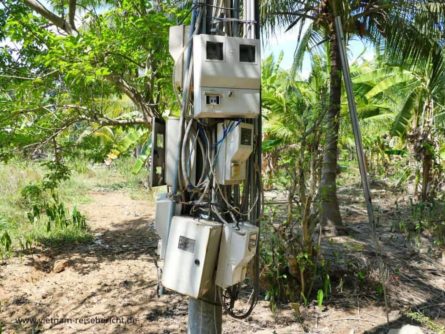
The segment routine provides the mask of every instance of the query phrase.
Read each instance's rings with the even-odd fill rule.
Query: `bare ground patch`
[[[88,223],[95,236],[93,243],[49,250],[43,249],[33,254],[12,258],[0,265],[0,320],[4,325],[4,333],[185,333],[187,317],[187,299],[172,292],[157,299],[156,294],[157,271],[153,258],[157,241],[153,226],[154,206],[147,201],[133,200],[125,192],[92,192],[92,201],[81,208],[88,218]],[[248,320],[240,321],[224,316],[223,333],[344,333],[385,332],[386,316],[383,303],[369,295],[365,289],[348,287],[347,292],[336,294],[322,311],[313,306],[307,308],[287,306],[274,315],[270,310],[267,302],[261,300]],[[402,314],[414,306],[442,324],[445,316],[445,271],[439,260],[423,254],[413,253],[397,233],[392,231],[388,222],[381,221],[379,229],[386,256],[385,262],[395,265],[390,270],[391,278],[389,285],[391,309],[389,314],[392,328],[409,321]],[[351,205],[346,213],[352,235],[331,240],[343,255],[362,257],[364,263],[373,263],[376,254],[370,245],[369,232],[362,212]]]

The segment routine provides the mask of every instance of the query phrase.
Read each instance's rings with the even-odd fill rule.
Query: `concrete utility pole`
[[[205,298],[199,299],[190,298],[189,302],[188,325],[188,334],[218,334],[222,333],[222,311],[221,299],[222,289],[215,285]],[[234,36],[238,36],[240,31],[240,26],[237,20],[240,20],[241,2],[244,6],[244,13],[250,15],[250,19],[255,21],[250,37],[260,39],[259,20],[259,0],[235,0],[227,1],[211,0],[206,2],[206,9],[205,20],[201,27],[201,31],[208,33],[208,29],[212,24],[215,18],[209,15],[210,9],[224,4],[229,5],[225,8],[230,8],[232,23],[231,28]],[[262,119],[260,110],[260,116],[253,121],[255,129],[256,145],[255,154],[251,156],[247,165],[248,171],[248,181],[246,185],[249,192],[250,199],[254,201],[256,195],[262,190],[256,186],[261,186],[261,175],[259,171],[261,170],[261,145]],[[261,206],[259,199],[250,212],[249,221],[259,224],[258,220],[260,216]],[[258,253],[254,260],[255,272],[259,273],[259,260]],[[218,203],[224,206],[223,199],[219,198]],[[216,139],[216,132],[213,134]],[[244,18],[244,20],[249,20],[249,18]],[[259,289],[256,285],[255,290]]]
[[[169,50],[175,62],[173,83],[178,93],[180,108],[180,118],[170,118],[166,121],[158,120],[153,123],[151,185],[156,186],[167,185],[168,192],[157,198],[155,226],[160,238],[158,253],[160,260],[164,260],[161,273],[163,287],[190,297],[189,303],[188,334],[219,334],[222,330],[222,313],[224,308],[229,315],[238,318],[248,317],[256,303],[258,288],[258,265],[259,219],[262,205],[261,186],[261,61],[259,34],[259,0],[193,0],[191,27],[180,26],[170,27]],[[238,310],[236,302],[242,295],[246,295],[245,279],[248,275],[254,283],[251,287],[246,309]]]

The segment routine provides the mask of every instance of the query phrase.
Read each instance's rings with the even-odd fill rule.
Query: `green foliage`
[[[322,289],[319,289],[317,293],[317,305],[321,310],[323,306],[324,297],[324,293]]]
[[[176,99],[172,90],[171,71],[173,63],[168,51],[168,28],[177,21],[186,18],[187,11],[167,2],[155,7],[151,2],[128,0],[119,4],[88,1],[82,3],[82,12],[77,13],[83,23],[76,30],[58,26],[58,22],[44,18],[22,3],[6,0],[0,11],[2,53],[0,64],[0,142],[0,159],[6,160],[19,153],[29,156],[53,151],[54,156],[77,156],[81,153],[95,161],[103,161],[109,154],[122,153],[134,147],[135,140],[145,136],[150,116],[160,116],[166,109],[177,110]],[[60,8],[55,2],[44,3],[49,11],[57,12]],[[103,140],[107,127],[112,133],[112,140]],[[55,25],[67,33],[56,33]]]
[[[3,254],[7,255],[10,253],[11,249],[12,242],[10,237],[7,231],[3,231],[3,232],[0,237],[0,254],[3,258]]]
[[[69,179],[71,173],[68,167],[62,163],[57,161],[48,161],[41,164],[46,167],[49,171],[45,176],[43,180],[42,186],[42,190],[54,190],[58,187],[61,182]]]
[[[276,309],[280,302],[285,301],[289,299],[289,292],[287,289],[287,283],[289,282],[288,271],[286,268],[287,262],[284,245],[281,241],[279,236],[275,233],[269,222],[265,222],[263,229],[263,245],[260,249],[260,255],[262,263],[263,273],[263,280],[266,281],[263,286],[266,290],[266,298],[270,303],[272,310]],[[273,209],[269,208],[268,209],[270,217],[270,221],[275,221],[276,217]]]
[[[38,242],[51,243],[54,238],[58,244],[66,242],[78,242],[80,239],[86,241],[90,239],[87,228],[86,219],[77,209],[75,205],[70,215],[65,205],[60,199],[57,188],[61,182],[66,181],[70,174],[68,167],[60,163],[48,162],[43,163],[48,168],[49,173],[44,176],[42,182],[35,184],[31,184],[23,188],[22,193],[23,198],[28,208],[27,216],[30,223],[37,225],[35,229],[36,233],[34,231],[30,237]],[[26,239],[24,246],[27,248],[30,240]],[[77,236],[74,239],[73,234]],[[44,230],[41,226],[45,226]]]
[[[17,245],[26,250],[36,242],[49,245],[90,240],[86,219],[68,199],[85,200],[78,189],[129,190],[140,195],[146,183],[146,164],[150,154],[148,125],[150,117],[163,115],[165,110],[179,111],[171,80],[172,61],[168,52],[168,30],[171,25],[189,20],[187,9],[177,9],[177,2],[125,1],[82,1],[82,12],[78,12],[81,24],[69,29],[36,13],[23,2],[4,0],[0,10],[0,160],[17,164],[17,169],[1,165],[0,174],[0,254],[7,257]],[[369,170],[373,175],[389,177],[396,187],[405,187],[414,177],[421,182],[422,170],[411,167],[413,160],[433,159],[433,176],[440,186],[445,149],[443,142],[445,118],[445,80],[438,28],[443,29],[443,6],[426,9],[421,5],[412,13],[412,6],[405,1],[376,1],[371,8],[363,2],[325,1],[282,2],[265,0],[262,4],[263,13],[296,12],[306,15],[262,16],[268,26],[299,27],[299,42],[290,71],[281,69],[282,55],[265,59],[262,69],[264,131],[263,150],[267,168],[265,177],[267,189],[277,189],[286,194],[286,203],[276,208],[266,207],[261,253],[262,273],[266,295],[273,310],[282,302],[300,300],[305,306],[315,297],[320,308],[331,294],[331,282],[314,238],[320,201],[334,197],[335,182],[319,190],[326,134],[339,131],[325,122],[327,110],[339,106],[329,98],[330,92],[341,92],[342,86],[329,88],[333,65],[329,56],[333,50],[333,16],[341,16],[347,38],[357,35],[372,42],[387,55],[370,62],[359,60],[351,66],[354,88]],[[413,234],[431,233],[439,246],[444,243],[443,204],[432,200],[413,205],[410,219],[400,221],[400,229]],[[341,164],[339,172],[354,176],[355,145],[347,116],[345,94],[342,95],[339,139]],[[66,2],[46,1],[47,8],[63,18],[68,9]],[[298,76],[306,54],[311,55],[311,72],[307,80]],[[360,270],[354,273],[360,287],[366,284],[367,272]],[[15,161],[17,157],[45,162],[40,165]],[[108,165],[91,167],[89,161]],[[304,23],[312,14],[316,20]],[[376,293],[381,293],[382,286],[376,286]]]
[[[266,186],[276,188],[286,193],[287,201],[283,206],[268,207],[266,216],[274,226],[265,226],[263,230],[267,237],[263,244],[262,260],[264,265],[264,278],[268,282],[267,295],[273,308],[285,301],[301,301],[306,305],[312,296],[314,284],[320,277],[318,251],[312,240],[316,223],[314,212],[314,199],[318,190],[321,161],[320,154],[325,132],[322,123],[328,102],[327,67],[326,61],[320,57],[313,57],[313,71],[307,80],[294,79],[289,73],[280,69],[281,57],[276,60],[270,57],[263,62],[263,108],[265,117],[263,149],[268,163]]]
[[[153,198],[153,194],[146,188],[147,170],[143,168],[136,176],[132,172],[136,159],[124,155],[114,161],[109,167],[90,164],[87,160],[74,159],[65,161],[64,167],[59,166],[55,177],[48,168],[46,163],[29,162],[18,160],[12,160],[7,164],[0,163],[0,239],[6,231],[11,240],[10,252],[6,252],[4,247],[0,246],[1,256],[7,257],[18,251],[32,249],[33,246],[41,244],[51,247],[65,244],[90,242],[92,238],[85,217],[79,209],[79,205],[88,201],[88,192],[92,190],[108,191],[117,189],[130,192],[131,196],[137,198]],[[66,179],[65,169],[70,171],[70,179]],[[52,188],[53,184],[57,184],[57,188]]]
[[[418,237],[422,234],[431,235],[433,243],[437,246],[441,246],[445,245],[445,203],[442,199],[437,201],[429,202],[411,203],[411,219],[406,224],[406,231],[408,232],[408,236],[413,237]]]
[[[68,200],[72,201],[80,197],[78,188],[71,193],[72,186],[66,186],[70,182],[67,178],[69,167],[51,162],[46,162],[38,164],[19,161],[11,161],[8,165],[0,164],[0,181],[1,185],[0,201],[2,205],[0,205],[0,252],[2,257],[12,255],[13,251],[26,250],[30,249],[33,245],[44,242],[48,244],[52,242],[58,243],[88,241],[91,237],[88,231],[85,217],[74,207],[71,212],[63,202]]]
[[[323,288],[324,296],[327,297],[330,293],[331,295],[332,289],[331,282],[329,274],[325,274],[324,276],[323,283]]]
[[[361,270],[356,273],[356,276],[361,287],[362,286],[365,284],[365,280],[367,275],[363,270]]]
[[[407,316],[411,319],[418,322],[419,323],[423,326],[427,328],[435,333],[440,334],[444,334],[445,332],[445,327],[442,325],[434,321],[427,316],[421,312],[407,312],[406,315]]]

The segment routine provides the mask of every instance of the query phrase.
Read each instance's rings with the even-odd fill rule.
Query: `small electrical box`
[[[165,132],[166,132],[164,120],[160,118],[152,118],[152,146],[150,160],[151,166],[150,164],[149,183],[150,187],[162,186],[166,184],[165,181]]]
[[[181,205],[175,203],[172,199],[167,198],[167,194],[164,193],[159,196],[156,202],[155,224],[155,228],[157,233],[160,238],[158,242],[158,246],[157,253],[162,261],[165,258],[166,248],[170,226],[170,219],[174,216],[173,211],[175,211],[175,214],[180,214],[181,210]]]
[[[224,289],[241,282],[245,279],[249,262],[255,256],[259,231],[259,227],[246,223],[240,223],[238,227],[234,224],[228,224],[224,225],[221,241],[219,257],[216,278],[216,284]]]
[[[175,175],[175,173],[178,173],[177,162],[176,160],[178,156],[179,150],[179,145],[180,141],[179,132],[180,126],[179,119],[170,117],[166,122],[166,158],[165,156],[166,164],[166,170],[165,174],[166,180],[166,184],[169,186],[173,186]]]
[[[169,117],[166,122],[166,139],[165,162],[165,178],[167,186],[173,186],[175,175],[178,171],[177,156],[178,158],[180,138],[179,136],[180,130],[180,123],[178,118]],[[185,161],[190,161],[189,167],[189,175],[191,183],[195,183],[196,177],[196,151],[194,147],[193,148],[193,143],[189,143],[187,148],[185,151],[185,157],[181,157]]]
[[[259,116],[260,104],[260,85],[261,81],[260,58],[260,45],[259,40],[222,36],[201,34],[193,36],[194,74],[194,117],[199,118],[228,118],[232,117],[253,118]]]
[[[249,158],[253,150],[253,125],[248,123],[241,123],[238,121],[225,121],[217,125],[217,138],[218,142],[217,153],[217,161],[216,178],[218,183],[224,185],[240,184],[246,177],[246,162]]]
[[[189,37],[190,27],[188,26],[181,25],[170,27],[169,34],[169,50],[170,54],[175,61],[174,72],[174,83],[175,87],[181,89],[183,84],[184,70],[184,58],[187,41]]]
[[[178,292],[196,299],[204,295],[211,288],[214,283],[216,266],[217,262],[222,228],[221,224],[215,222],[195,219],[191,217],[179,216],[175,216],[172,220],[169,235],[164,267],[162,277],[162,283],[164,287]]]

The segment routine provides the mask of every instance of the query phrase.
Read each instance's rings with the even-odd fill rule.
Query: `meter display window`
[[[184,251],[191,252],[189,253],[194,253],[196,240],[188,238],[184,236],[180,236],[178,244],[178,248]]]
[[[241,128],[241,145],[251,146],[252,144],[252,130],[248,128]]]
[[[206,104],[209,105],[219,105],[220,103],[220,96],[218,95],[206,95]]]
[[[249,62],[254,63],[256,60],[256,58],[255,53],[256,55],[255,49],[255,45],[245,45],[241,44],[240,47],[240,62]]]
[[[206,46],[206,59],[209,60],[223,60],[223,43],[217,42],[213,42],[207,41]]]

